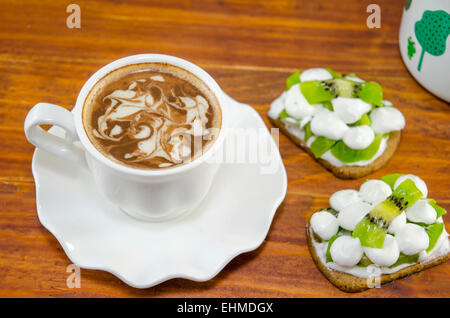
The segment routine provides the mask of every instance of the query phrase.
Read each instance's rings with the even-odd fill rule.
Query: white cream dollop
[[[408,220],[412,222],[419,223],[431,224],[435,222],[437,217],[437,213],[435,209],[429,204],[427,200],[421,199],[415,203],[406,210],[406,216]]]
[[[400,111],[395,108],[391,107],[382,107],[374,109],[371,113],[370,116],[372,123],[372,127],[376,133],[382,134],[403,129],[405,125],[405,119],[403,115]]]
[[[268,114],[269,117],[273,119],[278,119],[280,114],[283,110],[285,108],[285,104],[286,92],[283,92],[282,94],[271,103],[270,108]]]
[[[314,134],[318,136],[322,136],[334,140],[338,140],[342,138],[348,127],[336,114],[325,109],[323,109],[316,113],[311,121],[311,130]]]
[[[330,253],[332,258],[335,263],[341,266],[348,267],[352,267],[358,264],[361,259],[363,254],[363,250],[359,238],[353,238],[350,236],[339,236],[333,243],[330,248]]]
[[[370,203],[375,205],[383,201],[393,193],[390,186],[384,182],[380,180],[368,180],[361,185],[359,192],[359,194],[363,201]]]
[[[346,206],[339,212],[337,220],[340,226],[346,230],[353,231],[358,223],[362,220],[362,218],[366,215],[371,211],[372,207],[369,203],[363,202],[356,202]]]
[[[388,267],[394,264],[398,259],[400,252],[396,239],[391,234],[387,234],[384,240],[383,247],[379,248],[363,247],[363,250],[367,257],[374,263],[380,266]]]
[[[365,82],[364,80],[360,78],[353,74],[351,75],[349,75],[345,76],[346,79],[351,80],[353,81],[362,83]]]
[[[300,81],[302,82],[316,80],[320,80],[320,81],[333,79],[333,77],[329,71],[323,68],[311,68],[304,71],[300,74]]]
[[[399,177],[396,181],[394,185],[394,189],[395,189],[403,182],[408,179],[409,179],[414,182],[417,188],[422,192],[423,196],[423,198],[426,198],[428,194],[428,190],[426,184],[422,179],[417,176],[411,174],[407,174]]]
[[[333,209],[337,211],[341,211],[344,207],[350,204],[358,202],[361,202],[361,199],[358,193],[358,191],[351,189],[345,189],[347,190],[342,190],[338,191],[331,195],[329,201],[330,205]]]
[[[340,97],[340,96],[332,100],[333,108],[338,117],[348,124],[354,123],[360,119],[362,115],[370,111],[372,107],[371,105],[358,98],[354,98]]]
[[[365,149],[374,141],[375,137],[374,131],[371,127],[366,125],[361,125],[363,126],[351,127],[345,132],[343,137],[343,141],[346,145],[352,149]]]
[[[419,258],[419,262],[425,262],[431,258],[434,258],[443,255],[447,254],[450,250],[450,243],[448,239],[448,234],[444,225],[444,228],[434,247],[429,251],[423,250],[425,251],[420,252]],[[439,223],[443,223],[443,222],[440,217],[437,222]]]
[[[296,118],[300,118],[311,117],[315,111],[315,107],[309,104],[301,92],[299,84],[295,84],[287,91],[285,101],[286,112],[291,116]]]
[[[299,124],[296,122],[294,123],[290,120],[294,120],[291,118],[285,118],[281,120],[285,125],[286,130],[288,130],[291,134],[295,136],[301,140],[304,140],[305,134],[304,130],[300,128]]]
[[[311,217],[310,222],[312,228],[314,232],[324,240],[328,240],[334,235],[338,232],[339,226],[338,222],[335,216],[330,213],[326,211],[315,212]]]
[[[408,223],[402,227],[395,235],[400,251],[406,255],[414,255],[424,250],[428,247],[429,243],[429,238],[424,228],[418,225],[412,223]]]
[[[407,223],[406,214],[407,213],[403,212],[402,213],[392,220],[391,223],[388,228],[388,232],[392,234],[395,234],[401,230],[406,224]]]

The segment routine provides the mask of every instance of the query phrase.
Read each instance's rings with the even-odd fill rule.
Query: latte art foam
[[[200,80],[186,71],[168,65],[152,63],[139,65],[141,68],[129,70],[119,69],[121,74],[109,74],[104,78],[110,80],[93,89],[87,99],[91,107],[86,102],[83,116],[86,130],[92,143],[106,155],[121,163],[139,168],[159,169],[173,167],[194,160],[207,150],[216,137],[220,128],[220,110],[214,96]]]

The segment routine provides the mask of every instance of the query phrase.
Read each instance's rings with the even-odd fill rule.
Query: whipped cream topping
[[[368,180],[362,184],[359,190],[359,194],[362,200],[371,204],[375,205],[383,201],[392,194],[392,190],[389,185],[381,180]]]
[[[354,275],[358,277],[369,277],[374,273],[386,274],[395,272],[401,269],[415,264],[403,264],[390,268],[398,260],[400,253],[407,255],[419,255],[418,263],[426,263],[450,252],[450,245],[445,227],[439,237],[436,244],[430,251],[426,251],[430,242],[429,237],[424,227],[408,222],[407,217],[408,210],[422,207],[427,200],[422,199],[397,216],[391,223],[382,248],[373,248],[351,243],[350,239],[345,239],[347,244],[341,244],[335,248],[335,252],[331,254],[333,261],[326,263],[326,253],[328,246],[328,242],[318,242],[313,239],[313,244],[319,257],[327,267]],[[388,197],[392,191],[387,183],[381,180],[368,180],[361,186],[360,191],[351,189],[338,191],[330,197],[330,204],[338,213],[336,218],[340,228],[352,231],[356,219],[356,223],[374,207],[374,203],[379,203]],[[334,215],[329,212],[324,210],[314,213],[310,219],[316,221],[311,223],[311,233],[316,233],[316,229],[329,236],[338,232],[335,225],[330,221]],[[365,267],[355,266],[362,257],[357,258],[362,251],[374,264]],[[433,223],[443,223],[442,217],[436,218],[435,211]],[[350,231],[338,235],[351,237]],[[404,175],[409,179],[414,180],[415,175]],[[339,238],[332,243],[330,250],[331,251]],[[322,213],[328,213],[331,217],[323,217]],[[315,217],[315,213],[321,214],[319,218]],[[318,224],[320,220],[325,220],[322,224]],[[419,206],[413,208],[418,202]]]
[[[331,99],[332,111],[329,106],[320,104],[311,104],[307,101],[300,88],[301,82],[316,80],[331,80],[334,76],[325,68],[312,68],[302,72],[299,77],[300,82],[291,86],[276,99],[272,102],[268,115],[274,119],[279,119],[280,115],[284,113],[281,121],[285,124],[285,128],[293,135],[299,138],[306,146],[310,147],[317,137],[325,137],[332,140],[342,140],[348,148],[356,150],[363,150],[367,148],[375,141],[376,133],[382,135],[377,152],[370,159],[351,162],[343,162],[338,159],[339,155],[331,153],[331,149],[323,153],[320,157],[337,167],[348,166],[365,166],[370,164],[382,155],[386,148],[390,132],[403,129],[405,124],[404,116],[388,101],[382,100],[384,107],[375,107],[359,98],[349,98],[340,96]],[[354,124],[366,114],[370,116],[371,124],[354,126]],[[313,136],[306,141],[298,136],[305,136],[304,127],[309,123]],[[365,82],[353,74],[344,77],[355,82]]]
[[[422,199],[415,203],[406,210],[406,218],[412,222],[419,223],[431,224],[435,222],[437,217],[437,213],[435,209],[429,204],[428,200]]]
[[[364,149],[368,147],[374,141],[375,137],[374,131],[370,127],[366,125],[351,127],[346,130],[343,137],[343,141],[349,148],[356,149]]]
[[[372,121],[372,127],[375,132],[382,134],[387,133],[391,131],[403,129],[405,125],[405,121],[404,117],[400,111],[392,107],[388,106],[386,107],[376,108],[371,112],[370,117]]]
[[[400,250],[396,239],[391,234],[387,234],[384,241],[382,248],[375,248],[367,247],[363,246],[363,250],[370,260],[376,264],[383,267],[388,267],[394,265],[398,258],[400,254]]]
[[[356,121],[360,119],[362,115],[370,111],[372,107],[371,105],[365,102],[358,98],[348,98],[340,96],[332,100],[332,103],[334,111],[337,115],[344,123],[349,124],[355,123]]]
[[[332,74],[327,70],[323,68],[311,68],[304,71],[300,74],[300,81],[302,82],[316,80],[329,80],[333,78]]]
[[[326,109],[321,108],[314,116],[311,121],[311,130],[315,135],[319,136],[323,136],[333,140],[337,140],[342,139],[345,133],[349,128],[337,115],[337,114]]]

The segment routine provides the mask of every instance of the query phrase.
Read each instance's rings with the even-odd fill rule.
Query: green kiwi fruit
[[[367,114],[363,114],[359,120],[354,123],[349,125],[350,126],[354,127],[357,126],[367,125],[370,126],[371,124],[371,120],[368,114],[366,113]]]
[[[429,245],[427,249],[426,248],[426,252],[430,252],[435,246],[444,229],[444,223],[438,223],[436,222],[426,227],[426,231],[428,236],[429,236]]]
[[[380,146],[381,142],[383,136],[379,134],[375,134],[375,139],[367,148],[358,150],[359,149],[353,149],[349,147],[341,140],[337,141],[331,148],[331,152],[336,158],[345,163],[354,163],[354,162],[370,160],[377,152]]]
[[[322,106],[325,108],[326,108],[331,111],[334,111],[334,109],[331,102],[329,101],[324,101],[326,102],[322,102]]]
[[[280,119],[284,119],[289,117],[293,117],[291,116],[287,113],[286,109],[283,109],[279,116]]]
[[[331,84],[331,88],[335,91],[338,96],[345,97],[353,98],[358,96],[356,94],[359,89],[360,85],[356,82],[342,78],[337,78],[339,79],[334,79],[328,82],[329,83]]]
[[[300,84],[301,91],[310,104],[317,104],[331,101],[331,99],[339,96],[353,98],[359,98],[368,103],[379,107],[383,106],[382,99],[383,95],[381,86],[377,83],[373,82],[359,82],[346,78],[340,73],[335,72],[328,68],[328,70],[334,79],[322,81],[317,80],[302,82],[300,82],[300,72],[296,71],[286,79],[286,90],[289,90],[294,84]]]
[[[339,233],[333,236],[332,236],[328,242],[328,244],[326,254],[326,263],[331,262],[333,262],[333,259],[332,259],[330,250],[331,246],[336,239],[340,236]]]
[[[330,68],[326,68],[327,71],[331,74],[334,79],[339,78],[341,78],[343,75],[341,73],[335,72],[331,69]]]
[[[300,73],[299,71],[295,71],[294,73],[289,76],[286,80],[286,91],[290,89],[293,85],[300,83]]]
[[[363,82],[365,83],[361,83],[359,91],[357,95],[359,98],[368,103],[374,105],[381,107],[383,106],[382,100],[383,98],[383,94],[381,86],[377,83],[373,82]]]
[[[434,208],[437,214],[437,218],[441,217],[443,215],[447,214],[447,211],[443,208],[438,205],[434,199],[427,199],[428,203]]]
[[[400,184],[387,199],[375,206],[370,213],[363,218],[356,226],[352,234],[353,237],[358,237],[360,240],[362,245],[365,246],[377,248],[382,248],[387,230],[392,221],[405,209],[413,204],[422,197],[422,193],[411,179],[407,179]]]
[[[308,81],[300,83],[300,89],[304,97],[305,97],[309,104],[319,104],[325,102],[330,102],[334,96],[334,95],[328,86],[327,86],[325,81],[312,80],[314,81]]]
[[[305,138],[305,142],[307,142],[309,138],[313,136],[314,135],[311,130],[311,124],[309,121],[304,127],[305,135],[304,140]]]
[[[374,263],[364,254],[363,255],[360,261],[357,265],[359,267],[366,267]]]
[[[389,267],[392,268],[393,268],[403,264],[414,264],[418,262],[419,254],[411,255],[406,255],[402,253],[400,253],[398,260],[394,264]]]
[[[312,143],[310,147],[311,150],[316,158],[319,158],[327,151],[336,143],[336,140],[332,140],[322,136],[318,136]]]
[[[300,88],[302,93],[310,104],[317,104],[322,103],[325,107],[329,108],[331,105],[331,99],[339,97],[337,96],[356,98],[361,89],[362,84],[357,82],[342,78],[335,78],[331,80],[319,81],[309,81],[300,83]]]
[[[392,174],[386,175],[381,178],[381,180],[388,184],[391,188],[392,189],[393,189],[396,181],[399,177],[403,175],[404,174],[397,173]]]

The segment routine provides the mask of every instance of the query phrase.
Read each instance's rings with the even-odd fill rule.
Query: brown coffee
[[[85,130],[91,142],[102,154],[123,165],[143,169],[161,169],[175,167],[195,160],[208,150],[217,138],[221,125],[221,110],[216,97],[207,86],[207,85],[190,72],[168,64],[160,63],[145,63],[126,66],[111,72],[96,83],[87,96],[83,109],[83,121]]]

